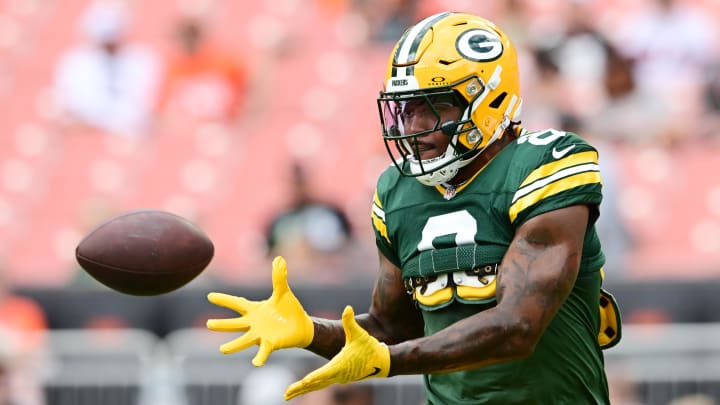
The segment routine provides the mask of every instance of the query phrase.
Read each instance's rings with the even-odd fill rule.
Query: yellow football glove
[[[259,301],[250,301],[244,298],[220,293],[209,293],[208,300],[212,303],[235,311],[243,316],[226,319],[211,319],[207,321],[207,328],[214,331],[229,332],[246,332],[241,336],[220,346],[220,351],[227,354],[243,350],[253,345],[259,345],[258,351],[251,363],[256,366],[262,366],[272,352],[279,349],[296,347],[301,348],[307,347],[312,341],[314,336],[314,327],[313,322],[291,290],[287,281],[287,264],[283,257],[277,256],[272,263],[272,278],[273,292],[267,300]]]
[[[288,387],[285,393],[285,400],[289,400],[297,396],[321,389],[336,383],[344,384],[369,378],[387,377],[390,369],[390,355],[388,347],[372,336],[355,321],[353,309],[348,305],[344,310],[342,316],[342,323],[345,331],[346,341],[345,345],[340,352],[321,368],[315,370],[306,376],[300,381],[294,383]]]

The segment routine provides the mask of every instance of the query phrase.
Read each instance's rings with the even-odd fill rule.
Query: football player
[[[613,297],[601,288],[604,257],[594,226],[602,196],[597,150],[575,134],[558,130],[528,131],[519,125],[521,102],[516,50],[506,35],[491,22],[474,15],[448,12],[430,16],[408,29],[394,47],[389,59],[385,86],[378,99],[383,137],[393,164],[379,176],[372,206],[372,219],[379,255],[379,270],[369,313],[357,315],[347,306],[340,322],[309,317],[288,286],[286,263],[280,256],[273,261],[273,294],[264,302],[211,292],[209,301],[241,313],[239,318],[208,320],[210,330],[246,333],[219,348],[226,354],[259,344],[253,363],[261,366],[274,349],[303,347],[332,360],[286,389],[286,399],[337,383],[405,374],[423,374],[428,404],[609,404],[602,349],[616,344],[620,337],[620,317]]]

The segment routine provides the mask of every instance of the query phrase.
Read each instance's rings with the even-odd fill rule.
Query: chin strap
[[[430,171],[426,174],[416,177],[418,181],[427,186],[436,186],[449,181],[457,174],[458,170],[466,166],[479,156],[492,144],[500,138],[505,131],[512,128],[516,125],[520,125],[520,121],[513,121],[509,116],[505,115],[501,123],[496,129],[486,144],[482,148],[471,154],[469,158],[457,160],[457,164],[451,163],[440,169]],[[444,155],[453,154],[458,150],[452,145],[458,143],[458,135],[455,134]],[[446,128],[450,126],[445,123],[441,129],[446,134]],[[472,130],[482,134],[479,129],[476,128]],[[409,163],[413,165],[421,166],[419,163]],[[442,172],[447,170],[447,174]]]

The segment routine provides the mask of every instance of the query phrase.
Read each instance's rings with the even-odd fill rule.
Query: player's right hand
[[[214,331],[229,332],[245,332],[242,336],[220,346],[220,351],[227,354],[243,350],[253,345],[258,345],[259,349],[251,364],[257,366],[262,366],[272,352],[279,349],[296,347],[301,348],[307,347],[312,341],[314,336],[314,327],[313,322],[291,290],[287,281],[287,264],[284,258],[277,256],[272,263],[272,278],[273,292],[267,300],[259,301],[251,301],[244,298],[215,292],[208,294],[208,300],[213,304],[233,310],[239,313],[240,317],[221,319],[211,319],[207,321],[207,328]]]

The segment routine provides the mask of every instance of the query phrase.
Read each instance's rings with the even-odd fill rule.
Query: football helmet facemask
[[[430,16],[408,29],[395,45],[388,62],[385,86],[377,100],[385,146],[392,160],[403,175],[417,178],[423,184],[433,186],[446,182],[455,177],[459,169],[471,162],[490,144],[503,136],[505,129],[519,118],[522,103],[519,94],[519,78],[516,50],[506,35],[490,21],[470,14],[445,12]],[[421,160],[417,138],[439,130],[450,138],[447,149],[441,156]],[[435,116],[435,123],[419,131],[408,133],[404,125],[409,113],[418,107]],[[456,118],[448,120],[445,112],[450,108],[460,108]]]

